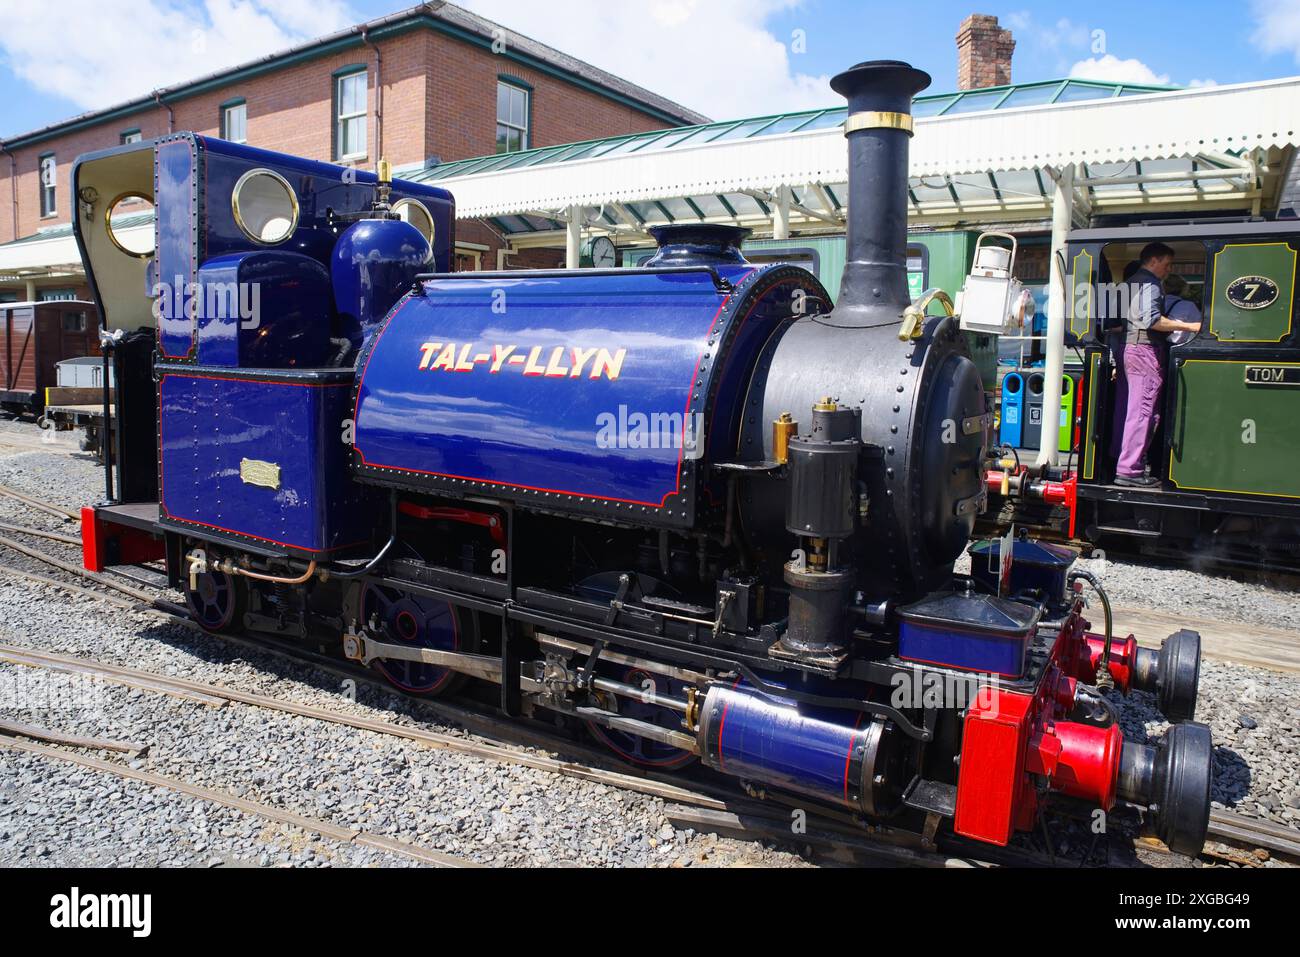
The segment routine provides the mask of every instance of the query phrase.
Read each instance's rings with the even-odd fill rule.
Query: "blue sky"
[[[1199,0],[1170,4],[1096,0],[1079,8],[1023,0],[644,0],[462,0],[461,5],[719,119],[835,103],[825,81],[833,72],[862,59],[889,57],[909,60],[934,75],[933,92],[955,89],[955,30],[965,15],[974,11],[996,15],[1016,36],[1013,80],[1023,82],[1073,75],[1172,84],[1229,83],[1300,74],[1300,0],[1248,0],[1232,5]],[[411,5],[403,0],[55,0],[54,6],[22,0],[0,0],[0,136],[12,135],[272,52],[291,44]]]

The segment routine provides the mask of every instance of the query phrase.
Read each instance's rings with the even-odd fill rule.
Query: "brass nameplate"
[[[255,485],[277,490],[280,488],[280,467],[276,464],[269,462],[244,458],[240,464],[240,476],[242,481],[248,484]]]
[[[1278,298],[1280,290],[1278,284],[1268,277],[1258,276],[1243,276],[1232,281],[1228,286],[1225,294],[1228,301],[1239,309],[1248,310],[1256,310],[1265,308],[1273,304]]]
[[[1300,366],[1246,365],[1244,375],[1246,385],[1279,388],[1300,388]]]

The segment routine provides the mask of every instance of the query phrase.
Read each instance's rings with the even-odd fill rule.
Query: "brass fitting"
[[[797,434],[798,424],[789,412],[783,412],[772,424],[772,440],[774,461],[784,464],[788,461],[788,449],[790,439]]]

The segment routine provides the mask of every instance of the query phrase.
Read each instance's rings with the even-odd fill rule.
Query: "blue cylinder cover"
[[[715,684],[710,689],[701,712],[698,734],[704,763],[727,774],[768,783],[866,813],[875,813],[872,780],[885,722],[862,713],[802,709],[793,702],[773,699],[740,684],[730,687]]]
[[[535,275],[475,277],[473,273],[427,280],[400,303],[360,356],[355,409],[355,463],[360,477],[376,482],[461,494],[480,494],[569,511],[594,512],[646,524],[688,527],[694,518],[700,461],[736,460],[740,414],[756,359],[778,325],[798,308],[817,312],[829,302],[814,276],[794,266],[744,266]]]

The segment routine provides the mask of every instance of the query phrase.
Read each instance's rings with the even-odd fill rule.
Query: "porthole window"
[[[432,215],[426,206],[419,201],[411,198],[403,198],[393,203],[393,212],[402,220],[415,227],[425,238],[432,249],[435,239],[435,223]]]
[[[154,206],[152,197],[142,192],[127,192],[118,196],[108,205],[105,215],[105,223],[107,234],[115,246],[124,253],[139,258],[147,258],[153,255],[155,250],[155,233],[153,220]]]
[[[268,169],[254,169],[243,174],[236,184],[232,196],[232,208],[236,223],[247,237],[260,244],[276,244],[286,241],[296,229],[299,213],[298,201],[292,188],[282,176]]]

